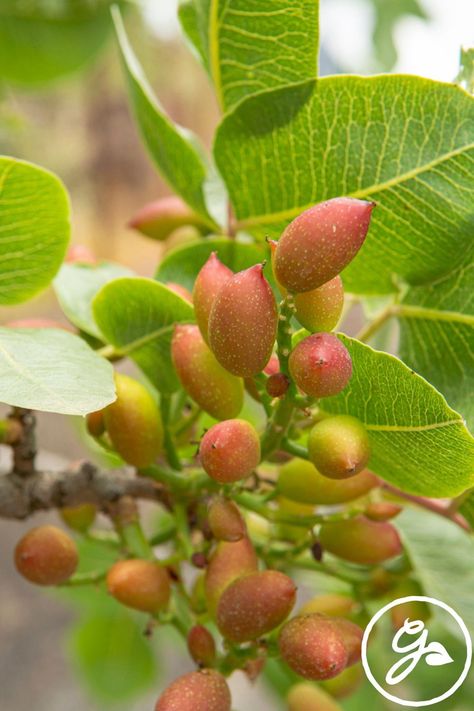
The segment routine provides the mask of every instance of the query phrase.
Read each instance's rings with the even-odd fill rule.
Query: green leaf
[[[181,284],[191,291],[198,273],[209,257],[212,251],[216,251],[220,260],[234,272],[243,270],[265,260],[267,256],[267,247],[261,244],[243,243],[224,238],[210,239],[189,244],[171,251],[166,255],[160,264],[155,275],[157,280],[163,282],[176,282]]]
[[[454,523],[435,514],[417,509],[407,509],[396,519],[396,524],[402,533],[407,550],[417,575],[427,594],[448,604],[461,616],[472,634],[474,633],[474,599],[472,592],[474,585],[474,568],[470,563],[474,558],[474,539]],[[453,633],[459,633],[458,625],[453,624]]]
[[[185,31],[210,71],[221,107],[227,111],[249,95],[316,77],[319,46],[319,0],[272,0],[271,4],[264,0],[199,0],[193,0],[181,9],[181,21]]]
[[[174,190],[199,214],[205,218],[212,229],[216,227],[209,215],[206,207],[204,195],[204,185],[207,175],[206,165],[196,139],[191,133],[174,124],[159,105],[144,76],[141,68],[128,40],[120,13],[117,8],[113,8],[113,16],[128,86],[130,99],[143,140],[152,158],[163,176]]]
[[[30,0],[26,3],[15,0],[2,0],[0,8],[0,79],[26,86],[46,83],[57,78],[75,71],[92,60],[100,49],[110,33],[110,17],[109,10],[112,0],[54,0]]]
[[[58,270],[64,257],[70,234],[70,214],[68,197],[63,185],[53,174],[34,165],[8,157],[0,157],[0,304],[13,304],[27,300],[48,285]]]
[[[54,282],[54,288],[61,307],[68,319],[81,330],[88,334],[101,339],[102,335],[94,319],[92,311],[92,301],[100,289],[107,283],[120,277],[133,276],[133,272],[127,268],[111,262],[101,262],[96,265],[92,265],[76,263],[67,263],[63,265]]]
[[[99,410],[115,400],[115,392],[112,366],[103,358],[99,356],[80,338],[61,329],[22,329],[0,328],[0,401],[6,404],[43,411],[74,415],[85,415],[90,412]]]
[[[215,145],[216,162],[225,181],[241,228],[259,235],[278,235],[289,221],[316,202],[342,195],[374,200],[378,203],[366,242],[357,257],[344,272],[344,282],[349,291],[359,293],[386,293],[397,290],[397,280],[402,279],[413,285],[432,280],[461,264],[465,247],[472,239],[472,208],[474,193],[472,166],[474,155],[474,99],[458,87],[415,77],[393,75],[366,78],[349,76],[327,78],[262,94],[246,100],[224,119],[217,133]]]
[[[415,373],[396,357],[372,348],[346,336],[341,336],[353,359],[353,375],[349,384],[340,395],[323,399],[320,404],[325,412],[350,414],[361,420],[367,429],[371,445],[370,469],[405,492],[432,497],[448,497],[457,495],[474,485],[474,440],[468,432],[460,415],[450,408],[441,394],[423,378]]]
[[[161,284],[147,278],[120,278],[104,286],[94,299],[93,306],[94,317],[103,335],[121,354],[130,356],[143,371],[155,387],[162,392],[170,393],[178,389],[179,383],[171,361],[170,347],[174,326],[177,322],[192,322],[194,318],[193,306]]]
[[[156,679],[156,664],[150,640],[145,637],[144,632],[145,621],[138,622],[121,606],[111,599],[105,610],[102,605],[100,611],[81,617],[71,632],[69,646],[75,668],[89,690],[96,698],[104,703],[122,702],[132,698],[152,685]]]
[[[425,377],[443,393],[450,405],[464,416],[469,426],[474,430],[474,264],[471,259],[466,261],[466,265],[428,286],[409,289],[401,303],[398,316],[400,325],[400,357],[412,368]]]

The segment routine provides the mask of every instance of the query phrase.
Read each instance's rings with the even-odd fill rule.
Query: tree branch
[[[112,504],[125,496],[137,499],[146,499],[161,502],[165,507],[170,508],[170,500],[166,488],[158,482],[147,478],[134,475],[124,470],[102,471],[89,462],[81,462],[76,468],[64,471],[53,471],[35,472],[26,477],[16,471],[0,476],[0,517],[11,519],[24,519],[37,511],[78,505],[84,503],[92,503],[107,511]]]
[[[36,444],[36,419],[32,411],[24,408],[14,407],[8,417],[12,426],[18,429],[17,437],[11,443],[13,455],[13,471],[20,476],[24,477],[28,477],[34,474],[35,470]]]

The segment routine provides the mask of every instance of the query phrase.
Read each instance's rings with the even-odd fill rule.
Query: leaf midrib
[[[410,180],[452,158],[474,148],[474,141],[449,152],[443,154],[437,158],[400,175],[378,184],[361,189],[356,191],[348,192],[346,196],[361,199],[369,197],[376,193],[384,191]],[[244,229],[267,224],[294,219],[302,212],[310,208],[314,205],[314,200],[311,203],[301,206],[286,209],[282,211],[252,216],[237,221],[236,225],[238,229]]]

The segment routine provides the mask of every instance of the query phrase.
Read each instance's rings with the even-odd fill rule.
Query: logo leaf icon
[[[454,661],[449,654],[446,649],[441,643],[437,642],[432,642],[425,648],[425,652],[426,656],[425,659],[426,663],[430,666],[441,666],[452,663]]]

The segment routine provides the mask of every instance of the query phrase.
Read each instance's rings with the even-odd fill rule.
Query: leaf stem
[[[392,304],[387,307],[374,319],[363,327],[356,336],[359,341],[366,342],[372,338],[375,334],[387,321],[398,313],[400,309],[398,305]]]
[[[164,446],[167,460],[170,466],[174,469],[178,471],[182,470],[182,464],[178,452],[177,452],[169,426],[171,413],[171,400],[170,396],[166,394],[162,394],[160,404],[164,429]]]

